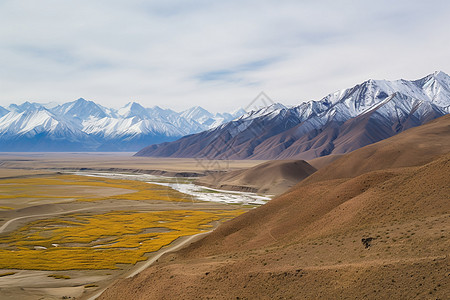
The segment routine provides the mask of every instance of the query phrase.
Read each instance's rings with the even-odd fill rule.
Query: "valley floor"
[[[150,177],[159,182],[147,183],[149,175],[137,175],[144,173],[184,176],[200,174],[215,168],[237,168],[254,165],[259,162],[229,162],[225,165],[197,160],[154,160],[146,158],[134,158],[122,153],[0,153],[0,299],[59,299],[66,297],[88,299],[102,291],[117,279],[137,274],[162,254],[187,245],[225,220],[232,218],[251,208],[252,206],[222,202],[198,201],[196,197],[179,192],[171,187],[182,185],[195,186],[186,177],[170,178],[155,176]],[[196,190],[203,195],[216,194],[228,199],[226,194],[219,191]],[[130,175],[120,175],[119,172],[126,172]]]
[[[248,202],[229,203],[199,201],[181,192],[180,186],[193,184],[189,177],[221,171],[255,167],[260,161],[205,161],[169,159],[165,160],[94,154],[2,154],[0,200],[3,206],[0,211],[0,293],[1,299],[35,299],[37,295],[50,299],[59,299],[64,296],[92,299],[189,299],[446,299],[450,289],[449,273],[450,241],[448,234],[450,227],[450,162],[447,117],[442,125],[438,122],[400,134],[393,138],[360,149],[328,162],[316,161],[317,171],[265,205],[256,207]],[[148,184],[149,174],[178,176],[173,183],[170,178]],[[215,194],[223,191],[202,189],[194,192]],[[98,177],[101,172],[107,172],[110,176]]]

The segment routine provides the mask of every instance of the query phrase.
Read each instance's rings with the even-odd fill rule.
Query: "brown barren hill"
[[[118,281],[102,295],[100,299],[278,299],[282,298],[299,299],[446,299],[450,287],[448,268],[450,261],[450,240],[448,234],[450,227],[450,146],[447,140],[449,118],[445,117],[385,141],[365,159],[383,162],[380,156],[384,153],[389,164],[356,169],[355,176],[345,173],[329,180],[319,173],[324,170],[340,172],[330,167],[345,167],[339,161],[351,163],[348,157],[371,146],[346,155],[320,170],[285,193],[266,204],[223,224],[206,237],[175,253],[165,255],[155,264],[133,278]],[[404,151],[406,158],[392,157],[392,149]],[[406,146],[408,140],[414,144],[426,135],[423,146]],[[365,161],[358,156],[354,157],[361,164]],[[429,150],[425,153],[421,152],[422,147]]]
[[[306,162],[302,160],[281,160],[279,161],[269,161],[247,169],[232,171],[220,174],[211,174],[198,180],[198,184],[220,189],[228,189],[242,191],[248,191],[269,194],[281,194],[291,187],[315,172],[317,170]]]
[[[370,171],[401,167],[418,166],[429,162],[450,150],[450,115],[446,115],[421,126],[409,129],[395,136],[390,138],[354,151],[339,158],[317,172],[303,183],[306,184],[313,181],[340,178],[347,178],[356,176]]]
[[[334,155],[332,154],[330,155],[324,156],[313,159],[308,161],[309,164],[318,170],[328,165],[342,156],[342,154],[338,154]]]

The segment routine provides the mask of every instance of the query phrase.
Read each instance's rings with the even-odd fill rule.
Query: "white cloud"
[[[233,1],[107,1],[8,0],[0,2],[0,105],[28,100],[39,101],[69,101],[82,97],[110,106],[121,106],[131,100],[136,100],[147,106],[159,105],[179,110],[195,105],[201,105],[213,111],[230,110],[247,104],[262,90],[276,100],[288,104],[296,104],[306,100],[318,99],[335,90],[348,87],[369,78],[392,79],[402,78],[415,79],[437,70],[450,71],[448,30],[450,23],[450,3],[446,1]]]

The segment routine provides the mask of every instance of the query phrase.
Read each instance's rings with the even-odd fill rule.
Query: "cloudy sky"
[[[0,0],[0,106],[27,101],[46,102],[67,102],[82,97],[107,106],[120,107],[130,101],[136,101],[148,107],[156,105],[179,110],[199,104],[212,111],[230,111],[240,106],[245,108],[262,90],[275,101],[290,105],[313,99],[319,99],[333,91],[352,86],[367,79],[416,79],[438,70],[450,73],[450,1],[442,0],[355,1],[335,0],[256,1],[168,0],[161,1],[123,0],[64,0]]]

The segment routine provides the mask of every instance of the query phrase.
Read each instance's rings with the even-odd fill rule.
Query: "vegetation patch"
[[[62,270],[81,269],[118,269],[117,264],[133,264],[147,259],[146,253],[157,251],[162,247],[168,245],[178,238],[203,232],[211,228],[211,222],[235,217],[245,210],[226,210],[206,211],[184,210],[172,210],[170,211],[144,212],[128,211],[117,211],[95,215],[79,214],[71,214],[60,217],[34,221],[14,231],[0,235],[0,268],[7,269]],[[162,232],[149,232],[148,228],[161,228],[161,222],[169,230]],[[52,244],[59,244],[54,248]]]
[[[120,179],[114,179],[99,177],[93,177],[74,175],[58,175],[54,176],[34,177],[29,178],[1,179],[0,201],[4,199],[30,198],[32,199],[66,199],[70,197],[61,194],[61,190],[53,191],[51,187],[72,186],[115,188],[125,189],[133,191],[124,194],[104,197],[100,196],[88,196],[81,194],[71,194],[70,198],[81,201],[94,201],[115,199],[128,200],[150,200],[179,201],[183,202],[192,201],[191,197],[182,193],[164,186],[139,181]],[[8,207],[0,207],[4,209],[8,209]]]

